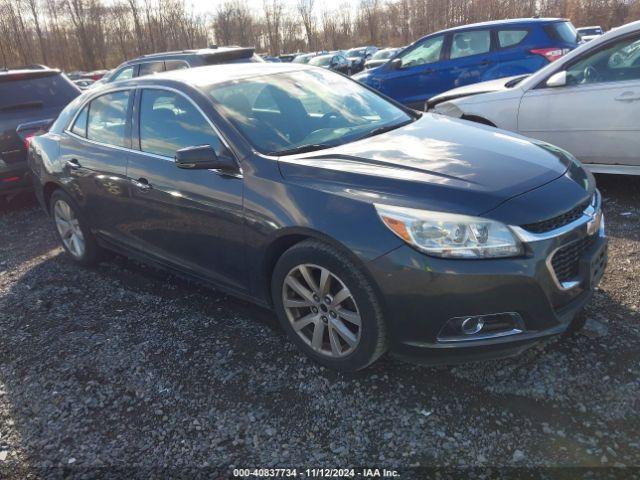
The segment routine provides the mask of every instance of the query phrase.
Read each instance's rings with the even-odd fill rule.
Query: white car
[[[604,30],[599,26],[589,26],[587,27],[581,27],[576,29],[580,36],[582,41],[588,42],[604,34]]]
[[[455,89],[430,99],[429,106],[437,113],[470,120],[512,131],[556,145],[571,152],[593,172],[640,175],[640,20],[609,32],[587,43],[528,77],[499,82],[494,81],[489,85],[479,83],[462,91]],[[480,93],[475,96],[471,90]]]

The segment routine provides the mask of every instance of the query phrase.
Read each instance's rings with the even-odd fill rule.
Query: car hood
[[[428,100],[428,106],[431,108],[439,103],[453,99],[475,95],[500,91],[508,89],[507,85],[512,81],[529,75],[517,75],[473,84],[449,90],[433,97]]]
[[[410,124],[383,134],[347,144],[310,153],[280,157],[280,169],[286,180],[348,196],[361,198],[366,201],[470,214],[480,214],[490,211],[509,199],[541,186],[564,175],[572,161],[564,152],[548,145],[493,128],[438,115],[424,114],[421,118]]]

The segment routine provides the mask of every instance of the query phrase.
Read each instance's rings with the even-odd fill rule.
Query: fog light
[[[514,312],[501,313],[451,318],[442,328],[437,338],[441,342],[469,341],[476,340],[483,340],[521,333],[524,331],[524,323],[520,315]]]

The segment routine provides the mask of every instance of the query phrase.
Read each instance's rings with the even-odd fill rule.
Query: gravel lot
[[[188,283],[118,256],[92,270],[76,266],[63,254],[43,213],[29,200],[14,201],[0,213],[0,477],[24,478],[67,473],[95,472],[94,467],[139,467],[139,472],[170,467],[172,472],[204,467],[208,475],[230,476],[232,466],[365,467],[447,466],[583,466],[640,465],[640,179],[601,176],[599,182],[605,198],[604,208],[611,242],[609,269],[587,312],[589,320],[583,333],[542,344],[516,359],[451,367],[428,368],[408,365],[387,357],[366,371],[349,376],[315,366],[287,342],[273,315],[252,305]]]

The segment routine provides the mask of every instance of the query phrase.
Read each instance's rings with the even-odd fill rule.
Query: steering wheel
[[[596,82],[601,79],[600,78],[600,74],[594,65],[590,65],[586,67],[585,68],[583,72],[583,83],[591,83]]]

